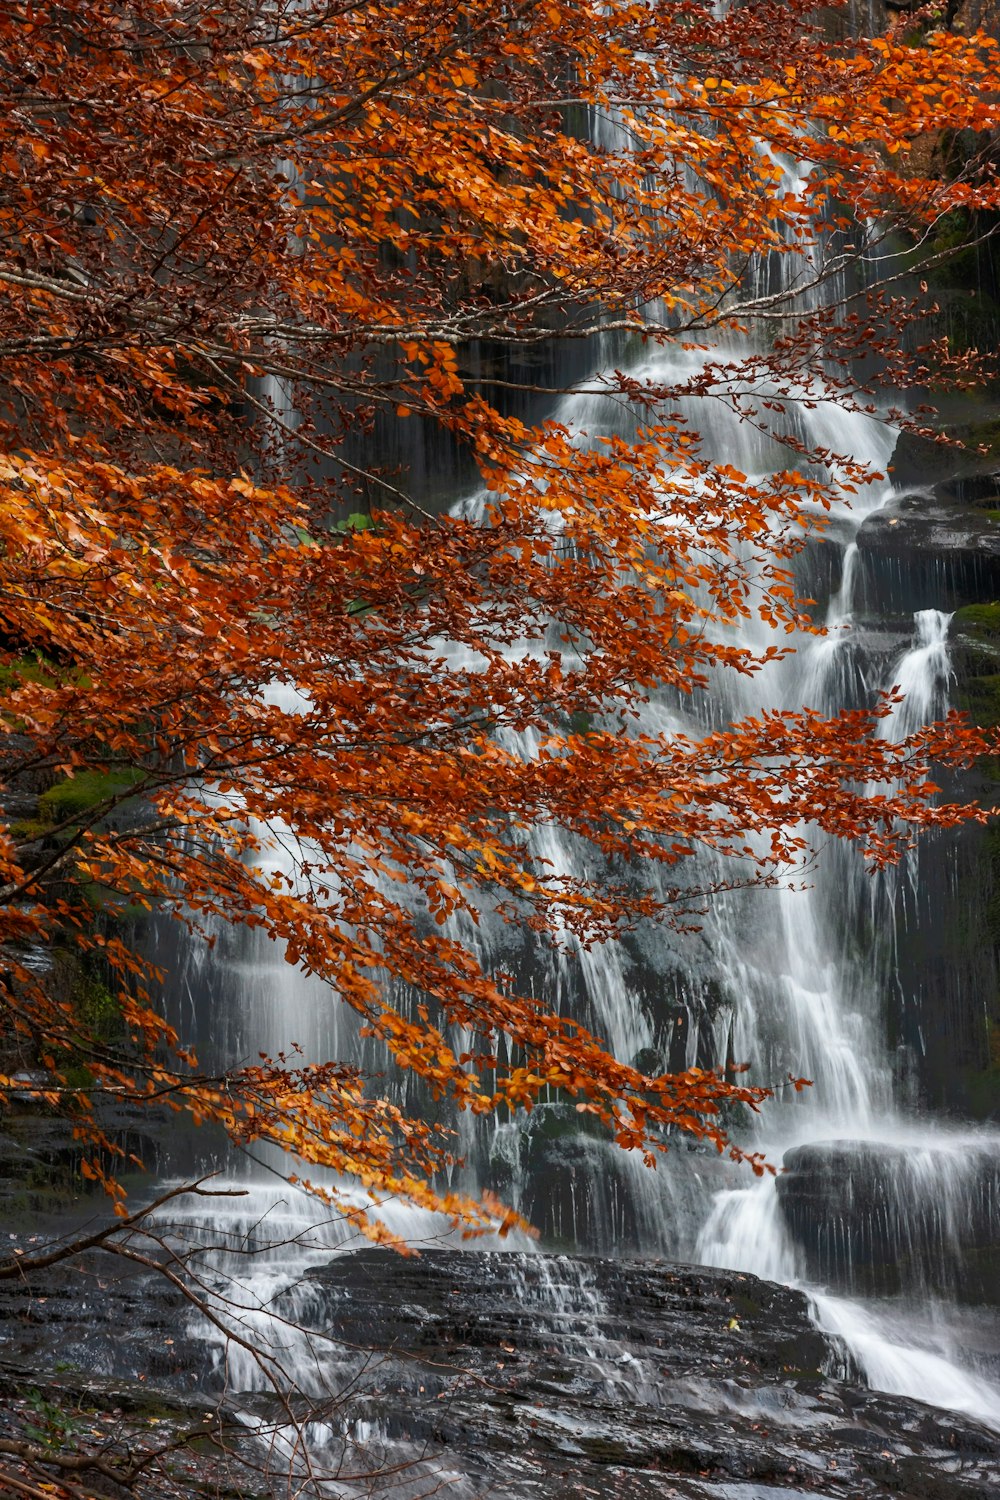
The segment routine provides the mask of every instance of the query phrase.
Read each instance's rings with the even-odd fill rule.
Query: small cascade
[[[852,539],[843,550],[839,585],[831,595],[826,614],[824,635],[816,638],[802,654],[803,677],[801,701],[817,708],[850,707],[863,698],[863,681],[859,669],[857,634],[854,619],[855,591],[860,563],[860,553],[857,541]]]
[[[900,740],[940,717],[947,710],[948,684],[952,676],[947,644],[948,630],[952,615],[935,609],[922,609],[914,614],[915,634],[913,646],[901,656],[894,669],[894,684],[904,696],[889,718],[884,721],[883,732],[886,738]]]
[[[1000,1393],[995,1382],[996,1347],[979,1348],[974,1319],[957,1317],[950,1307],[910,1308],[901,1316],[898,1310],[813,1292],[811,1301],[818,1325],[841,1346],[845,1357],[844,1374],[858,1373],[872,1388],[897,1395],[914,1396],[930,1405],[961,1412],[995,1429],[1000,1425]]]
[[[993,1251],[1000,1217],[996,1138],[952,1131],[902,1115],[893,1100],[879,1031],[878,993],[890,982],[894,941],[867,955],[853,983],[869,1001],[866,1022],[851,1007],[852,977],[843,952],[831,958],[822,1022],[835,1053],[842,1047],[855,1061],[850,1080],[837,1078],[806,1121],[797,1107],[774,1109],[767,1125],[766,1150],[783,1173],[751,1187],[730,1188],[718,1194],[698,1241],[698,1259],[810,1288],[834,1288],[847,1296],[811,1291],[817,1321],[837,1342],[847,1365],[880,1389],[960,1410],[996,1426],[1000,1421],[1000,1333],[995,1312],[1000,1296]],[[885,737],[902,738],[944,713],[951,673],[947,644],[949,614],[928,608],[915,612],[912,644],[892,662],[879,686],[906,694],[881,725]],[[794,894],[812,965],[817,961],[810,913],[829,901],[841,923],[860,925],[866,916],[892,934],[898,870],[874,882],[858,870],[855,858],[843,902],[819,874],[813,890]],[[964,1304],[980,1304],[978,1346],[953,1335]],[[850,621],[851,594],[843,584],[831,607],[832,622]],[[903,874],[914,880],[916,864],[904,862]],[[813,659],[810,689],[820,683]],[[992,1332],[983,1338],[983,1315]]]

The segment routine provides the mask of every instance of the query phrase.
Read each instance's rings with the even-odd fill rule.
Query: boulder
[[[841,1140],[805,1145],[785,1153],[784,1168],[776,1183],[782,1215],[812,1281],[857,1294],[947,1294],[969,1301],[1000,1302],[1000,1254],[996,1251],[1000,1222],[1000,1161],[987,1144],[977,1145],[974,1138],[941,1136],[940,1144],[912,1146]]]
[[[863,521],[857,536],[860,557],[859,606],[863,613],[874,615],[906,614],[919,607],[953,610],[967,604],[1000,597],[1000,484],[994,493],[992,475],[988,480],[990,505],[973,505],[960,498],[962,486],[954,481],[937,488],[902,492]]]
[[[493,1251],[432,1250],[410,1259],[376,1248],[336,1257],[288,1283],[270,1304],[282,1327],[283,1360],[323,1412],[307,1431],[318,1462],[356,1476],[358,1500],[403,1500],[440,1491],[520,1500],[806,1500],[807,1496],[844,1500],[986,1500],[1000,1492],[1000,1436],[966,1417],[867,1389],[856,1380],[837,1378],[844,1357],[813,1326],[804,1294],[742,1273],[656,1262]],[[182,1298],[160,1277],[92,1253],[73,1264],[57,1265],[0,1285],[0,1380],[78,1413],[106,1403],[120,1415],[120,1441],[134,1448],[152,1421],[170,1437],[176,1414],[190,1409],[190,1427],[200,1430],[213,1408],[246,1435],[220,1450],[259,1472],[244,1494],[285,1494],[288,1455],[275,1439],[294,1412],[301,1420],[317,1411],[300,1393],[285,1403],[269,1392],[239,1390],[234,1366],[213,1358]],[[163,1489],[163,1470],[153,1469],[136,1491],[141,1500],[201,1493],[196,1483]],[[70,1444],[90,1428],[77,1424],[59,1435]],[[255,1454],[251,1434],[258,1421],[266,1440]],[[38,1242],[15,1237],[27,1259]],[[5,1422],[18,1416],[10,1400]]]

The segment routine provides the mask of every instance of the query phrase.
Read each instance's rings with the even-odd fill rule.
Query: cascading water
[[[811,1289],[816,1316],[849,1367],[878,1388],[953,1407],[1000,1427],[1000,1392],[988,1376],[988,1343],[968,1336],[953,1300],[966,1254],[991,1236],[1000,1206],[1000,1183],[991,1142],[906,1118],[893,1102],[891,1061],[883,1040],[881,1001],[894,944],[857,937],[893,920],[893,883],[870,881],[853,858],[828,850],[804,888],[731,892],[719,898],[696,936],[656,931],[594,952],[519,955],[537,992],[579,1009],[622,1057],[675,1067],[733,1057],[751,1062],[753,1079],[779,1080],[791,1069],[814,1080],[804,1097],[774,1102],[752,1144],[788,1173],[751,1182],[708,1155],[676,1149],[656,1173],[579,1126],[579,1116],[555,1103],[541,1106],[524,1125],[500,1124],[464,1142],[474,1172],[542,1225],[549,1243],[610,1252],[656,1253],[744,1270]],[[357,1380],[356,1360],[323,1334],[308,1271],[359,1242],[353,1231],[277,1180],[267,1161],[249,1165],[234,1182],[246,1195],[212,1218],[171,1216],[175,1232],[202,1244],[202,1276],[246,1344],[229,1344],[206,1322],[201,1329],[235,1390],[261,1390],[274,1370],[328,1403]],[[767,706],[835,709],[897,684],[907,697],[884,722],[884,734],[899,737],[942,712],[949,678],[946,614],[917,610],[912,642],[879,669],[854,618],[858,510],[842,534],[840,580],[828,605],[826,636],[805,638],[798,651],[750,683],[719,682],[701,703],[651,702],[646,728],[690,731]],[[276,947],[255,934],[225,932],[191,989],[213,992],[212,1046],[233,1057],[300,1044],[308,1056],[336,1056],[376,1068],[351,1014],[331,1006],[324,988],[286,965]],[[873,420],[823,407],[801,415],[806,438],[887,465],[893,438]],[[310,1424],[309,1441],[328,1469],[344,1464],[345,1445],[374,1444],[390,1467],[401,1455],[369,1412],[356,1433],[335,1421]],[[760,433],[740,452],[745,429],[721,407],[697,418],[706,450],[739,455],[746,470],[761,472],[770,455]],[[486,965],[511,964],[510,929],[484,914],[452,935],[477,945]],[[416,1244],[461,1244],[428,1215],[392,1203],[382,1210],[395,1231]],[[568,400],[558,416],[593,436],[616,420],[615,406],[596,391]],[[585,852],[550,828],[538,832],[532,852],[557,870],[578,871]],[[302,1434],[279,1423],[267,1429],[270,1443],[293,1458]],[[874,509],[889,495],[885,484],[867,502]]]
[[[751,1182],[710,1156],[678,1148],[655,1173],[582,1127],[576,1113],[552,1101],[523,1124],[478,1124],[465,1142],[471,1174],[541,1225],[549,1245],[658,1254],[736,1268],[810,1288],[816,1315],[845,1362],[878,1388],[957,1408],[1000,1428],[1000,1388],[990,1379],[988,1338],[973,1337],[955,1302],[970,1256],[993,1236],[1000,1212],[996,1141],[910,1118],[894,1098],[892,1058],[884,1037],[884,995],[894,978],[896,888],[888,876],[870,882],[850,853],[823,850],[804,887],[729,892],[718,897],[698,933],[645,932],[595,951],[533,952],[490,914],[444,931],[477,948],[486,967],[516,968],[536,994],[580,1014],[619,1056],[652,1071],[737,1059],[751,1063],[753,1082],[775,1082],[793,1071],[814,1081],[803,1097],[777,1099],[750,1140],[787,1173]],[[357,1242],[351,1227],[275,1178],[276,1162],[250,1163],[230,1180],[245,1196],[204,1216],[171,1214],[174,1233],[201,1244],[200,1275],[245,1343],[227,1343],[207,1321],[201,1329],[235,1391],[262,1390],[269,1372],[331,1403],[358,1378],[358,1360],[320,1333],[307,1271]],[[839,554],[839,581],[829,594],[825,635],[801,638],[797,651],[749,681],[731,674],[688,702],[657,699],[648,704],[646,729],[694,734],[768,707],[829,711],[872,701],[878,689],[899,686],[906,698],[884,722],[884,734],[898,738],[941,714],[949,687],[948,616],[928,607],[915,610],[911,643],[883,662],[856,618],[859,525],[890,493],[888,481],[871,487],[820,545]],[[286,966],[278,949],[258,935],[223,931],[211,955],[191,955],[182,976],[194,998],[194,1044],[230,1059],[300,1045],[308,1057],[336,1057],[378,1070],[351,1015],[331,1005],[323,987]],[[790,420],[805,448],[855,456],[885,472],[895,438],[885,424],[805,392]],[[786,451],[727,404],[678,399],[710,458],[723,455],[753,477],[784,465]],[[565,400],[554,416],[588,441],[622,430],[622,411],[598,384]],[[631,367],[631,378],[677,388],[696,375],[706,356],[666,350]],[[576,872],[589,853],[549,827],[535,833],[531,853],[557,872]],[[449,1242],[439,1223],[400,1204],[381,1210],[396,1232],[417,1245]],[[310,1424],[309,1441],[342,1466],[346,1443],[372,1443],[372,1417],[352,1436],[332,1419]],[[270,1438],[293,1462],[301,1435],[278,1422]],[[766,626],[748,623],[751,647],[771,643]],[[791,164],[782,188],[793,193],[802,174]],[[912,860],[894,879],[918,879]],[[459,502],[474,514],[485,496]],[[198,997],[212,994],[211,1019]],[[355,1494],[348,1484],[324,1494]]]
[[[778,1280],[806,1286],[824,1283],[877,1295],[878,1301],[864,1303],[814,1291],[813,1304],[820,1326],[840,1341],[864,1377],[878,1389],[914,1396],[1000,1425],[1000,1401],[992,1337],[970,1341],[955,1299],[968,1251],[988,1244],[996,1228],[995,1139],[946,1129],[903,1115],[892,1098],[889,1063],[881,1031],[880,996],[886,986],[886,944],[853,960],[831,943],[830,911],[833,934],[857,931],[866,909],[873,923],[892,924],[895,882],[913,872],[904,867],[874,883],[857,870],[836,890],[837,870],[818,870],[812,889],[789,895],[784,909],[798,931],[797,951],[807,973],[824,976],[810,998],[811,1016],[826,1056],[809,1109],[778,1107],[767,1118],[765,1148],[787,1175],[719,1193],[698,1239],[697,1257],[710,1265],[735,1266]],[[940,715],[947,704],[949,615],[931,609],[916,611],[913,644],[894,661],[881,686],[900,688],[907,696],[883,723],[883,734],[898,739]],[[830,635],[817,646],[828,676],[837,683],[836,658],[844,649]],[[851,601],[843,584],[834,604],[840,626],[849,618]],[[812,693],[821,685],[821,673],[805,657],[802,676]]]

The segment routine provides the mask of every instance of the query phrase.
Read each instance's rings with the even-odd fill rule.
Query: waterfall
[[[460,1121],[471,1186],[491,1186],[543,1229],[543,1246],[662,1255],[739,1269],[805,1288],[836,1360],[878,1388],[958,1409],[1000,1428],[1000,1387],[990,1369],[992,1346],[957,1300],[969,1265],[996,1233],[1000,1203],[997,1138],[932,1124],[896,1098],[884,1000],[896,977],[898,882],[920,878],[914,859],[893,875],[869,879],[852,851],[825,850],[804,878],[794,871],[775,889],[732,890],[717,897],[697,934],[649,929],[594,950],[535,951],[484,908],[478,924],[452,916],[443,932],[475,948],[485,968],[512,968],[555,1008],[579,1015],[623,1059],[654,1071],[746,1061],[752,1082],[779,1083],[790,1071],[813,1080],[802,1096],[780,1094],[758,1122],[733,1121],[732,1133],[786,1171],[757,1180],[706,1153],[677,1147],[655,1173],[584,1127],[572,1108],[550,1100],[521,1122]],[[322,1334],[307,1271],[359,1243],[351,1227],[278,1178],[279,1160],[227,1162],[228,1184],[244,1194],[211,1213],[170,1211],[173,1234],[201,1248],[198,1263],[209,1296],[247,1342],[229,1344],[207,1319],[199,1328],[233,1391],[260,1392],[276,1370],[311,1395],[330,1398],[359,1376],[359,1356]],[[909,644],[885,661],[858,615],[859,525],[892,494],[887,479],[856,497],[800,562],[805,579],[821,548],[837,576],[825,610],[826,634],[801,636],[795,653],[750,679],[717,674],[709,691],[686,701],[654,694],[641,727],[652,733],[698,733],[763,709],[808,707],[827,712],[873,702],[879,690],[899,689],[905,697],[882,723],[882,734],[897,739],[939,716],[948,703],[948,616],[930,606],[915,609]],[[230,1060],[300,1045],[308,1058],[336,1058],[379,1070],[354,1014],[336,1005],[321,984],[286,965],[281,950],[257,933],[220,930],[212,952],[187,953],[171,1004],[192,1006],[198,1052]],[[806,449],[853,455],[887,472],[895,438],[885,423],[805,390],[790,423]],[[701,436],[705,456],[734,463],[761,481],[787,460],[779,444],[728,405],[680,395],[675,406]],[[628,432],[629,417],[602,387],[599,370],[592,384],[564,399],[553,415],[584,442]],[[626,373],[639,383],[681,388],[698,376],[709,354],[668,348],[634,359]],[[533,833],[530,854],[557,874],[578,874],[593,852],[548,826]],[[431,1216],[391,1202],[380,1211],[393,1229],[416,1246],[461,1242]],[[353,1438],[333,1425],[311,1424],[310,1439],[336,1469],[348,1443],[372,1440],[368,1420]],[[745,625],[745,643],[766,648],[772,635],[759,620]],[[276,382],[265,395],[279,415],[289,416],[289,394]],[[477,492],[454,502],[468,516],[480,516],[488,498]],[[298,1436],[279,1426],[269,1440],[293,1454]],[[272,856],[286,875],[295,864],[278,840]],[[782,191],[794,192],[803,174],[788,162]],[[457,668],[470,666],[447,641],[440,643]],[[722,871],[707,855],[706,884]],[[509,741],[530,757],[532,738]]]
[[[779,1097],[743,1138],[786,1172],[757,1181],[701,1152],[675,1149],[656,1173],[581,1125],[573,1110],[553,1101],[518,1123],[462,1122],[473,1184],[492,1186],[544,1229],[545,1243],[612,1253],[660,1254],[743,1270],[805,1288],[838,1361],[878,1388],[955,1408],[1000,1427],[1000,1389],[990,1375],[991,1342],[968,1336],[969,1315],[955,1301],[969,1256],[990,1243],[1000,1208],[996,1140],[910,1117],[893,1097],[891,1057],[883,1033],[882,997],[892,978],[894,944],[877,938],[894,920],[895,880],[916,878],[916,865],[872,882],[853,853],[830,850],[797,887],[730,892],[718,898],[697,935],[652,930],[598,949],[514,954],[536,992],[583,1015],[622,1058],[673,1068],[731,1057],[751,1063],[753,1080],[778,1081],[791,1069],[814,1080],[803,1096]],[[173,1233],[199,1245],[205,1285],[248,1344],[228,1344],[206,1320],[200,1329],[233,1390],[262,1390],[270,1362],[315,1395],[330,1395],[354,1379],[352,1357],[319,1333],[307,1271],[359,1243],[352,1229],[274,1175],[281,1162],[266,1159],[234,1168],[228,1182],[246,1195],[205,1217],[171,1211]],[[914,612],[911,641],[886,662],[871,654],[855,614],[860,508],[839,522],[840,575],[826,608],[827,635],[802,638],[798,652],[748,683],[720,680],[703,702],[650,701],[644,728],[688,731],[765,707],[809,706],[830,711],[897,686],[906,696],[883,722],[882,734],[898,739],[944,710],[950,676],[947,615],[929,607]],[[222,930],[213,952],[189,955],[188,988],[212,996],[211,1017],[197,1004],[203,1044],[231,1058],[300,1044],[308,1057],[338,1057],[377,1069],[353,1014],[334,1004],[321,984],[286,965],[278,947],[258,934]],[[806,438],[887,466],[893,438],[880,423],[827,405],[802,415]],[[738,456],[747,472],[765,473],[769,445],[722,408],[697,416],[706,451]],[[511,964],[511,930],[484,910],[479,925],[453,918],[449,934],[476,946],[486,967]],[[557,417],[593,439],[620,421],[618,408],[596,387],[564,402]],[[395,1231],[416,1245],[462,1244],[428,1214],[390,1203],[381,1211]],[[535,833],[531,852],[558,872],[579,872],[589,853],[551,827]],[[685,378],[668,350],[638,376]],[[344,1434],[330,1427],[310,1438],[329,1457]],[[289,1428],[268,1439],[293,1450],[299,1437]],[[868,511],[889,498],[887,482],[867,496]],[[287,872],[293,865],[279,839],[272,856]],[[459,502],[474,514],[485,496]]]
[[[768,1151],[784,1163],[786,1175],[718,1193],[697,1242],[698,1259],[809,1288],[818,1325],[839,1343],[849,1364],[877,1389],[911,1396],[1000,1425],[1000,1387],[990,1369],[991,1341],[979,1348],[966,1337],[968,1317],[956,1303],[969,1253],[990,1244],[998,1226],[997,1139],[906,1117],[892,1098],[884,1047],[877,1030],[879,986],[887,978],[871,953],[862,980],[871,1007],[868,1016],[851,1009],[848,962],[827,946],[822,969],[828,979],[812,1017],[840,1072],[805,1121],[800,1109],[776,1109],[768,1120]],[[884,736],[899,739],[939,716],[947,708],[949,615],[935,609],[916,610],[912,643],[892,663],[881,686],[907,695],[881,724]],[[816,904],[832,903],[844,922],[867,908],[875,921],[891,924],[898,870],[882,877],[883,891],[855,868],[845,904],[819,876],[812,890],[794,895],[801,950],[816,964]],[[851,620],[849,547],[841,587],[830,608],[838,624]],[[876,1294],[867,1300],[829,1295],[829,1283]],[[829,636],[816,651],[830,661],[840,649]],[[803,660],[803,675],[812,688],[819,682],[814,666]],[[903,874],[915,878],[916,866],[904,861]]]

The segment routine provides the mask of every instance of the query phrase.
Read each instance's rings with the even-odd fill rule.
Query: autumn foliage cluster
[[[646,1076],[501,973],[486,972],[456,934],[487,907],[569,949],[684,910],[689,857],[706,847],[732,857],[733,882],[772,875],[803,852],[801,826],[860,842],[873,864],[893,858],[914,828],[972,815],[930,800],[934,765],[964,763],[990,746],[957,718],[896,746],[870,713],[765,715],[692,739],[639,732],[634,712],[652,694],[699,694],[713,673],[757,673],[805,623],[788,564],[817,515],[872,479],[861,456],[802,452],[790,411],[803,390],[858,410],[899,399],[856,383],[857,355],[875,351],[891,388],[974,374],[974,356],[921,342],[916,284],[893,276],[866,291],[855,267],[894,226],[919,246],[954,208],[984,217],[1000,200],[989,157],[1000,115],[993,41],[924,24],[855,39],[837,8],[783,0],[715,8],[692,0],[84,0],[13,2],[0,13],[0,623],[4,797],[53,784],[69,791],[45,826],[10,814],[1,834],[4,1029],[35,1049],[50,1094],[79,1115],[106,1091],[171,1102],[248,1140],[272,1139],[379,1192],[394,1191],[486,1223],[500,1210],[434,1190],[449,1142],[340,1063],[262,1063],[210,1078],[156,1010],[154,973],[112,919],[119,905],[262,927],[357,1013],[391,1058],[465,1111],[525,1107],[553,1088],[603,1117],[621,1143],[656,1150],[676,1126],[722,1144],[719,1103],[762,1096],[730,1075]],[[558,337],[590,342],[597,385],[632,413],[631,434],[588,443],[554,417],[530,425],[517,389],[532,350]],[[379,464],[377,437],[396,423],[443,431],[480,466],[485,503],[431,515],[400,470]],[[693,396],[767,423],[785,444],[787,467],[753,479],[708,453],[677,406]],[[114,979],[125,1031],[110,1039],[35,975],[30,946],[74,947]],[[620,878],[571,879],[526,854],[528,830],[548,823],[587,841]],[[627,344],[674,344],[690,355],[674,381],[615,372]],[[735,628],[753,614],[774,625],[772,644],[753,651]],[[298,851],[294,880],[268,857],[274,839]],[[393,1007],[400,983],[424,997],[411,1016]],[[652,867],[670,869],[668,900],[643,881]]]

